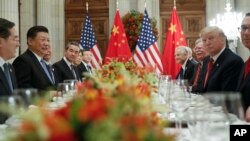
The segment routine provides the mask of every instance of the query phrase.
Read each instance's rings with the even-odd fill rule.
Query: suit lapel
[[[2,81],[3,85],[5,88],[6,90],[7,88],[8,93],[11,93],[11,91],[8,85],[8,83],[4,73],[0,67],[0,81]]]
[[[41,73],[43,75],[43,79],[44,77],[49,83],[53,85],[52,83],[43,69],[39,61],[33,53],[29,50],[27,50],[27,52],[32,59],[36,67],[37,69],[38,67],[38,69]]]
[[[9,69],[10,74],[13,87],[13,89],[16,89],[17,87],[17,82],[14,70],[13,66],[9,64],[10,71]]]
[[[65,72],[66,70],[66,74],[70,75],[71,78],[75,78],[74,77],[72,73],[71,69],[63,59],[60,61],[62,61],[62,65],[65,66],[62,68],[66,68]]]

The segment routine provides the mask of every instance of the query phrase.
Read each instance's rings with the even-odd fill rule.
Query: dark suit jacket
[[[65,59],[61,59],[61,60],[57,62],[54,64],[53,65],[56,77],[58,81],[58,83],[62,83],[64,80],[71,79],[75,79],[73,74],[72,74],[71,70],[67,64],[64,60]],[[80,75],[79,77],[78,71],[76,67],[74,67],[75,72],[76,74],[77,80],[81,80]]]
[[[0,96],[5,96],[3,95],[7,96],[5,95],[10,95],[12,94],[9,85],[8,87],[8,83],[4,73],[2,69],[0,67]],[[17,87],[17,82],[14,69],[12,65],[10,63],[9,65],[8,63],[9,69],[10,74],[13,87],[13,89],[16,89]]]
[[[78,75],[79,73],[80,77],[84,77],[84,75],[83,74],[87,72],[88,72],[88,71],[84,64],[82,63],[81,63],[77,66],[78,71]]]
[[[244,71],[245,67],[244,67],[241,72],[240,75],[238,83],[237,90],[238,91],[241,93],[242,97],[242,102],[244,110],[248,110],[247,109],[250,105],[250,74],[249,72],[244,80]]]
[[[199,91],[202,93],[205,92],[232,91],[236,91],[237,83],[239,78],[240,72],[244,64],[243,60],[237,55],[227,48],[225,48],[225,49],[220,55],[214,63],[209,77],[207,81],[207,85],[205,87],[204,84],[206,73],[207,68],[209,61],[210,58],[208,57],[205,58],[203,63],[200,81],[201,83],[198,84],[200,88],[203,88]]]
[[[191,83],[192,85],[193,80],[193,76],[195,72],[195,69],[198,64],[197,61],[192,60],[188,60],[185,67],[184,78],[185,79],[187,79],[190,85]],[[179,72],[176,77],[177,80],[178,78],[178,77],[180,74],[180,72]]]
[[[39,90],[44,90],[50,87],[53,88],[55,86],[50,80],[43,69],[39,61],[33,53],[28,49],[27,48],[26,52],[19,56],[14,60],[13,65],[15,69],[17,79],[18,87],[23,88],[35,88]]]

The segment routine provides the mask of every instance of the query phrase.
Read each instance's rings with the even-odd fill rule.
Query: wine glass
[[[206,93],[204,96],[210,101],[211,105],[210,111],[208,116],[210,121],[208,133],[210,137],[217,136],[221,136],[219,137],[225,140],[228,140],[229,134],[229,125],[240,120],[244,120],[244,115],[243,108],[241,102],[241,97],[240,93],[232,92],[219,92],[215,93]]]
[[[62,81],[65,83],[69,83],[70,85],[68,93],[71,97],[76,93],[76,85],[79,81],[73,79],[70,79]]]
[[[15,89],[13,92],[14,95],[17,95],[21,97],[23,101],[25,108],[27,108],[31,105],[35,105],[37,100],[39,99],[39,97],[38,90],[33,88],[29,88],[25,89],[24,88],[20,89]]]
[[[9,96],[0,96],[0,124],[1,124],[5,123],[7,119],[10,121],[9,118],[15,115],[16,113],[21,111],[22,109],[23,111],[23,105],[24,107],[23,101],[21,97],[17,95],[13,95]],[[11,119],[11,122],[7,122],[13,124],[14,122],[13,123]]]
[[[190,100],[184,96],[178,95],[174,95],[176,96],[172,96],[171,101],[171,107],[174,113],[175,113],[176,119],[176,129],[177,127],[180,131],[182,128],[182,122],[184,114],[185,111],[189,108],[190,104]]]
[[[171,80],[171,75],[160,75],[159,77],[158,90],[158,94],[159,94],[157,98],[158,98],[158,103],[156,103],[161,105],[163,110],[161,111],[160,116],[161,114],[163,118],[168,118],[168,117],[170,110],[170,104],[169,106],[170,102],[169,100],[170,98],[170,92],[171,82],[172,78]]]
[[[204,132],[207,128],[208,123],[208,119],[206,114],[209,109],[205,106],[199,107],[194,106],[196,107],[189,107],[185,115],[187,118],[187,126],[193,141],[199,141],[204,140],[204,138],[206,134],[206,132]]]

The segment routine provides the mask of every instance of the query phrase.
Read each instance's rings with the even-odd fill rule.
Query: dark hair
[[[76,41],[69,41],[65,47],[65,51],[66,50],[72,45],[77,46],[79,48],[80,48],[79,45],[80,44]]]
[[[250,16],[250,13],[246,13],[245,16]]]
[[[30,28],[27,33],[27,39],[30,38],[35,38],[38,32],[42,32],[49,33],[48,29],[44,26],[34,26]]]
[[[12,28],[16,25],[12,22],[2,18],[0,18],[0,37],[6,39],[11,35],[10,30]]]

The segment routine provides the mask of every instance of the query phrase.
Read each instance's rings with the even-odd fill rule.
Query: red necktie
[[[244,79],[245,79],[250,70],[250,58],[248,58],[248,61],[247,59],[244,71]]]
[[[210,59],[207,67],[207,70],[205,78],[204,87],[206,86],[208,78],[209,78],[211,71],[213,67],[214,61],[211,57]]]
[[[199,62],[198,66],[195,77],[194,81],[193,86],[197,86],[198,80],[201,70],[201,64]]]

